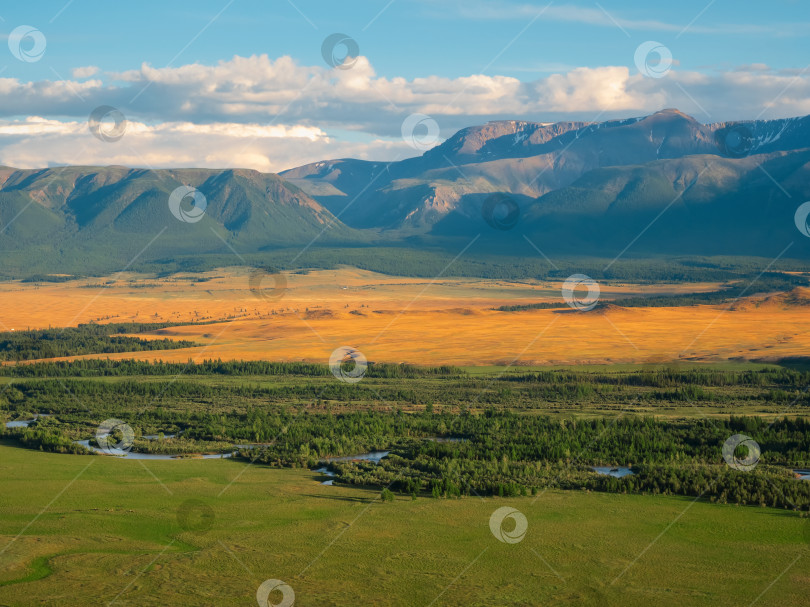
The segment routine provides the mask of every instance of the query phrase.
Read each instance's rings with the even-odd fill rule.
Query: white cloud
[[[782,116],[794,115],[804,110],[801,98],[810,97],[810,75],[775,71],[759,64],[721,73],[682,72],[675,69],[664,79],[641,78],[635,70],[622,66],[580,67],[528,82],[505,76],[476,74],[457,78],[431,76],[412,79],[379,77],[367,58],[360,56],[352,70],[332,70],[316,66],[302,66],[287,56],[273,60],[265,55],[232,58],[214,65],[191,64],[173,68],[155,68],[144,63],[139,69],[109,75],[109,83],[102,80],[21,82],[10,78],[0,79],[0,115],[87,116],[96,105],[113,105],[126,115],[149,121],[227,122],[304,124],[328,130],[338,128],[395,137],[405,116],[417,112],[433,115],[447,131],[492,118],[554,119],[563,117],[580,119],[602,112],[652,111],[686,100],[682,86],[718,120],[729,118],[724,113],[756,115],[788,85],[795,94],[781,99],[773,106]],[[731,89],[744,94],[728,95]]]
[[[555,74],[544,80],[537,90],[541,103],[548,107],[558,109],[566,108],[572,112],[582,112],[603,111],[622,110],[638,107],[647,103],[643,96],[629,88],[632,83],[628,67],[605,67],[603,68],[577,68],[566,74]]]
[[[38,117],[30,117],[24,120],[0,121],[0,165],[22,168],[37,168],[49,164],[119,165],[159,168],[173,167],[250,168],[266,172],[276,172],[306,163],[315,158],[346,157],[394,159],[412,155],[413,151],[402,142],[377,139],[362,143],[345,141],[328,136],[319,128],[301,125],[266,125],[237,123],[195,124],[187,122],[173,122],[150,125],[140,122],[127,121],[124,137],[116,141],[104,142],[92,135],[85,121],[62,121]]]
[[[804,115],[810,113],[810,74],[755,65],[724,72],[687,72],[674,69],[662,79],[647,78],[624,66],[579,67],[526,82],[509,76],[475,74],[457,78],[430,76],[412,79],[379,77],[366,57],[359,57],[351,70],[301,65],[289,57],[271,58],[261,55],[235,58],[212,65],[192,64],[171,68],[155,68],[144,63],[139,69],[82,80],[25,82],[10,78],[0,78],[0,117],[41,116],[48,118],[0,124],[0,162],[13,166],[39,166],[60,162],[173,166],[236,166],[275,171],[316,160],[349,156],[381,160],[410,154],[399,138],[403,120],[412,113],[429,114],[440,124],[444,138],[463,127],[498,119],[522,119],[539,121],[604,119],[648,114],[665,107],[677,107],[705,122]],[[118,143],[97,145],[85,126],[91,110],[102,104],[118,108],[131,122],[125,138]],[[350,141],[334,137],[336,131],[359,133]]]
[[[86,66],[82,67],[73,68],[71,71],[73,78],[78,79],[83,79],[88,78],[93,76],[99,72],[99,68],[96,66]]]

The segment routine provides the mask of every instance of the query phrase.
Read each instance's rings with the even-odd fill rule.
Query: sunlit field
[[[353,269],[284,274],[277,285],[272,276],[254,290],[244,269],[226,269],[201,275],[177,275],[162,279],[133,275],[51,284],[3,283],[0,288],[6,330],[70,326],[87,322],[141,322],[204,323],[170,327],[153,332],[152,336],[193,341],[200,347],[135,353],[109,354],[105,358],[136,358],[184,362],[190,359],[269,360],[326,362],[334,349],[345,344],[360,349],[370,361],[435,365],[541,365],[641,363],[684,361],[777,360],[810,352],[810,332],[807,327],[810,296],[807,289],[797,288],[789,300],[783,295],[753,294],[731,304],[636,308],[605,307],[586,312],[571,309],[561,301],[559,282],[446,279],[429,280],[386,276]],[[717,283],[637,285],[602,283],[602,301],[642,294],[646,296],[713,291]],[[495,307],[559,301],[561,308],[502,312]]]

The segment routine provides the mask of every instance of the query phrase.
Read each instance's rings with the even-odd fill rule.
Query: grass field
[[[326,362],[334,348],[347,345],[360,349],[370,361],[463,365],[526,365],[613,364],[679,361],[777,360],[810,352],[810,333],[807,329],[808,293],[800,289],[790,304],[781,296],[751,298],[730,305],[642,308],[612,308],[582,313],[569,308],[502,312],[492,309],[501,305],[560,300],[560,284],[534,281],[509,281],[457,278],[436,280],[393,277],[352,269],[285,275],[286,286],[280,299],[260,299],[253,294],[245,270],[230,269],[198,275],[176,275],[164,280],[127,275],[112,282],[93,278],[56,284],[2,283],[0,297],[4,310],[3,329],[72,326],[86,321],[186,322],[227,320],[219,324],[176,326],[156,331],[154,337],[192,340],[201,346],[171,350],[104,355],[110,357],[183,362],[208,358]],[[718,288],[717,284],[680,284],[636,285],[618,283],[601,285],[603,301],[626,296],[709,291]],[[270,278],[265,287],[275,285]]]
[[[398,498],[392,503],[381,502],[376,491],[320,485],[321,477],[307,470],[276,470],[226,460],[146,462],[146,466],[111,458],[49,454],[0,445],[0,467],[5,484],[0,498],[0,605],[157,604],[188,605],[256,605],[255,591],[264,579],[280,579],[295,590],[295,605],[683,605],[805,605],[810,577],[809,521],[783,511],[708,504],[684,498],[548,491],[535,498],[445,500]],[[489,528],[489,516],[502,505],[516,508],[527,516],[528,530],[523,540],[514,544],[498,542]],[[205,502],[214,514],[208,532],[182,529],[177,518],[177,510],[190,498]]]

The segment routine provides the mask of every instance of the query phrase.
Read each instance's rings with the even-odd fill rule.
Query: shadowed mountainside
[[[538,214],[537,207],[549,208],[543,196],[572,186],[576,192],[588,187],[597,198],[604,198],[602,188],[613,180],[624,181],[626,173],[620,168],[612,178],[606,168],[655,164],[648,174],[636,173],[638,180],[649,176],[657,181],[664,174],[670,185],[660,188],[654,183],[646,205],[667,205],[684,181],[692,183],[686,164],[661,162],[705,155],[701,177],[719,185],[718,195],[730,194],[742,181],[753,182],[765,178],[766,199],[773,197],[772,190],[788,199],[778,188],[796,187],[797,196],[810,197],[810,187],[796,183],[775,185],[756,165],[766,162],[778,173],[788,171],[793,182],[801,182],[805,173],[796,174],[795,160],[783,160],[785,153],[806,150],[810,141],[810,117],[791,119],[703,125],[677,110],[665,110],[646,117],[595,123],[572,122],[548,124],[504,120],[464,129],[420,157],[388,164],[347,159],[310,164],[280,173],[285,178],[302,187],[349,225],[361,228],[413,229],[419,232],[430,232],[454,213],[469,217],[480,216],[482,202],[489,193],[506,193],[525,209],[527,219]],[[599,176],[585,182],[580,179],[601,169]],[[727,172],[738,176],[724,183]],[[537,231],[530,222],[526,231]],[[564,198],[576,198],[570,191]]]
[[[0,169],[0,224],[6,227],[2,235],[2,249],[8,257],[22,256],[32,262],[42,260],[46,269],[81,266],[92,272],[107,270],[127,263],[146,247],[142,259],[229,252],[225,241],[238,252],[255,252],[267,247],[300,245],[317,237],[325,244],[363,242],[365,235],[336,221],[331,213],[298,188],[275,175],[249,170],[220,170],[198,169],[152,170],[117,167],[69,167],[36,170]],[[167,203],[171,194],[180,185],[192,186],[204,194],[207,203],[204,214],[198,221],[184,222],[173,215]],[[192,209],[191,198],[186,198],[182,206],[187,211]]]
[[[283,248],[393,246],[454,251],[477,235],[483,235],[473,253],[514,254],[514,244],[528,237],[548,254],[613,257],[632,245],[632,255],[743,255],[773,258],[794,241],[789,257],[810,259],[810,242],[796,230],[793,219],[797,206],[810,198],[810,117],[776,120],[703,125],[677,110],[664,110],[650,116],[599,123],[500,121],[464,129],[421,156],[391,163],[346,159],[313,163],[274,175],[251,170],[175,169],[162,170],[76,166],[31,170],[0,167],[0,247],[7,274],[17,275],[39,271],[106,272],[137,262],[173,263],[179,258],[211,261],[211,256],[260,255]],[[171,214],[168,204],[170,194],[181,185],[194,187],[206,197],[207,207],[199,221],[185,222]],[[505,207],[512,215],[492,220]],[[341,264],[339,251],[331,259]]]

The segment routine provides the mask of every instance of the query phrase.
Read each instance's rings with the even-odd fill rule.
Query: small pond
[[[343,461],[356,461],[360,460],[365,461],[370,461],[375,463],[379,463],[381,459],[382,459],[390,453],[389,451],[374,451],[367,453],[344,456],[323,458],[322,462]]]
[[[592,467],[593,470],[598,473],[603,475],[607,475],[619,478],[629,475],[633,475],[635,473],[628,467]]]
[[[20,421],[15,421],[7,422],[6,425],[7,428],[11,428],[28,427],[33,420],[24,420]]]

